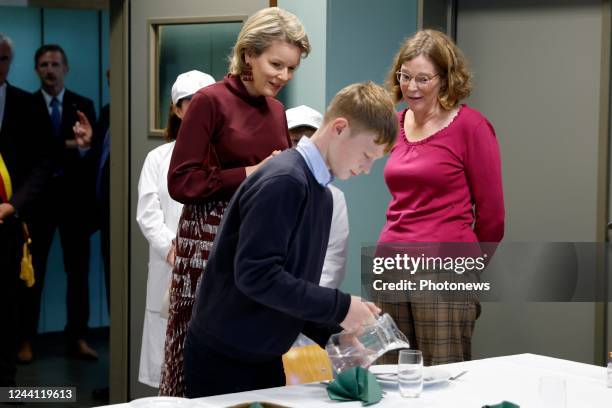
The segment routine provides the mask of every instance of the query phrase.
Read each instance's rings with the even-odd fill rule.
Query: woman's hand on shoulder
[[[248,177],[249,176],[256,171],[265,163],[272,158],[276,156],[282,152],[279,150],[274,150],[269,156],[264,159],[259,163],[255,165],[245,167],[246,176]]]

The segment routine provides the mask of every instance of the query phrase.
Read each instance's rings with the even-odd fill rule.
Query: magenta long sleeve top
[[[404,120],[407,109],[397,114],[400,124],[397,139],[384,170],[384,178],[392,196],[387,212],[387,221],[379,237],[379,242],[500,242],[504,234],[504,207],[500,153],[498,144],[493,127],[482,114],[466,105],[461,105],[459,112],[449,125],[425,139],[415,142],[408,141],[404,131]]]

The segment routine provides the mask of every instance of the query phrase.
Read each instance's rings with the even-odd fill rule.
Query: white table
[[[531,354],[522,354],[437,366],[455,374],[465,370],[469,370],[467,374],[454,381],[426,387],[418,399],[403,399],[397,391],[397,387],[383,386],[386,394],[376,407],[384,408],[389,407],[408,406],[412,408],[427,407],[477,408],[487,404],[496,404],[504,400],[518,404],[522,408],[538,408],[537,391],[539,378],[545,376],[557,376],[565,379],[567,386],[567,408],[605,408],[612,407],[612,388],[606,388],[605,375],[606,369],[602,367]],[[199,399],[203,407],[224,407],[250,401],[271,402],[291,407],[309,408],[322,407],[354,408],[361,407],[361,402],[337,402],[329,399],[324,385],[317,383],[296,386],[282,387],[209,397]],[[129,408],[129,404],[118,404],[114,408]]]

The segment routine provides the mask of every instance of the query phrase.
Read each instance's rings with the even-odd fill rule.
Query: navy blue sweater
[[[252,361],[266,361],[279,357],[289,349],[299,333],[304,333],[323,346],[331,334],[340,330],[338,324],[346,318],[350,304],[350,295],[318,285],[328,242],[332,213],[332,197],[328,189],[318,184],[300,153],[290,148],[269,161],[242,183],[227,208],[202,279],[188,333],[192,345],[203,344],[226,356]]]

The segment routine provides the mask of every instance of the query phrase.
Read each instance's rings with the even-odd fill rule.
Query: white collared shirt
[[[315,144],[306,136],[303,135],[295,149],[302,155],[305,160],[308,167],[319,184],[325,187],[334,179],[330,172],[321,153]]]
[[[43,96],[45,100],[49,115],[51,116],[52,109],[51,104],[51,100],[54,98],[45,91],[41,88],[41,91]],[[62,116],[63,112],[63,98],[65,93],[65,89],[64,87],[56,97],[58,99],[59,103],[59,107],[60,117]]]

